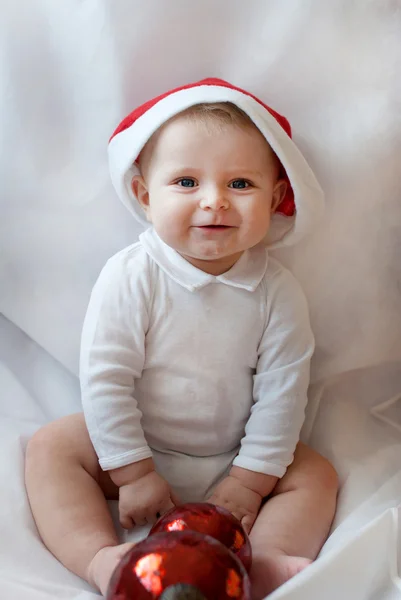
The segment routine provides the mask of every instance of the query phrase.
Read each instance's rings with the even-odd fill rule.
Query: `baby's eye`
[[[190,187],[195,187],[195,180],[191,178],[183,178],[175,182],[179,185],[183,187],[192,188]]]
[[[249,187],[251,187],[250,186],[249,182],[243,179],[239,179],[232,181],[229,185],[229,187],[231,187],[235,189],[245,189]]]

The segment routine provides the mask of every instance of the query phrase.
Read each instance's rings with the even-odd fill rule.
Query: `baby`
[[[179,502],[207,500],[230,510],[249,532],[253,550],[252,580],[254,599],[260,599],[308,565],[316,557],[327,536],[334,515],[338,480],[329,462],[299,442],[307,398],[310,364],[314,346],[305,299],[293,276],[268,255],[267,248],[294,243],[306,234],[321,209],[322,194],[313,174],[293,142],[288,122],[253,96],[216,78],[174,90],[140,107],[123,121],[108,144],[112,179],[119,196],[141,221],[150,225],[136,243],[108,260],[93,290],[83,330],[81,353],[81,385],[84,414],[68,416],[41,429],[27,445],[26,483],[33,514],[44,543],[63,564],[105,594],[112,571],[131,544],[120,544],[105,499],[118,499],[120,522],[127,529],[152,522]]]

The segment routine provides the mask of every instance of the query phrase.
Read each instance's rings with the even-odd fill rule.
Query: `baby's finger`
[[[162,516],[172,508],[174,508],[175,505],[173,503],[170,497],[167,497],[159,509],[159,513],[158,511],[159,516]]]
[[[143,514],[137,514],[139,515],[135,515],[134,521],[135,525],[141,526],[147,524],[147,519],[145,515]]]
[[[160,513],[159,512],[155,513],[154,511],[150,511],[152,512],[148,512],[146,516],[146,520],[147,524],[153,525],[158,519],[160,515]]]
[[[133,528],[135,524],[132,519],[128,514],[121,514],[120,512],[120,519],[119,517],[120,523],[123,528],[128,530]]]
[[[177,495],[172,491],[170,493],[170,497],[173,504],[173,506],[179,506],[181,503],[181,501]]]
[[[241,523],[246,533],[249,534],[251,530],[255,520],[255,517],[254,517],[250,515],[246,515],[241,519]]]
[[[236,510],[230,510],[230,509],[229,507],[225,507],[228,511],[229,509],[232,515],[242,523],[243,517],[244,519],[244,514],[242,511]]]
[[[223,501],[218,495],[211,495],[206,501],[211,504],[215,505],[215,506],[224,508],[228,510],[234,514],[232,510],[231,509],[231,503]],[[242,512],[241,515],[242,517]]]

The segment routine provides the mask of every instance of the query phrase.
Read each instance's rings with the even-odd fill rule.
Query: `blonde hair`
[[[149,138],[141,152],[138,163],[142,170],[148,158],[160,131],[168,124],[179,118],[185,117],[189,120],[199,124],[201,128],[206,128],[210,133],[221,132],[225,127],[230,126],[244,127],[253,128],[262,135],[259,130],[247,114],[241,109],[231,102],[223,101],[225,102],[207,103],[202,103],[196,104],[185,109],[172,117],[167,121]]]
[[[214,103],[202,103],[191,106],[180,113],[176,116],[186,116],[191,120],[198,122],[207,127],[210,125],[212,126],[222,127],[226,125],[247,126],[256,127],[248,115],[241,109],[231,102],[218,102]]]

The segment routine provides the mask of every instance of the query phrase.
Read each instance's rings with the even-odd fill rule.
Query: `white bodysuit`
[[[183,501],[203,500],[233,464],[254,471],[282,477],[292,460],[304,417],[309,379],[310,361],[314,346],[306,302],[299,285],[290,273],[268,255],[266,248],[260,245],[245,252],[229,272],[216,277],[195,268],[161,240],[152,228],[141,235],[139,242],[121,251],[107,262],[93,290],[83,329],[80,366],[83,408],[90,436],[103,470],[113,469],[153,456],[158,471],[171,485]]]

